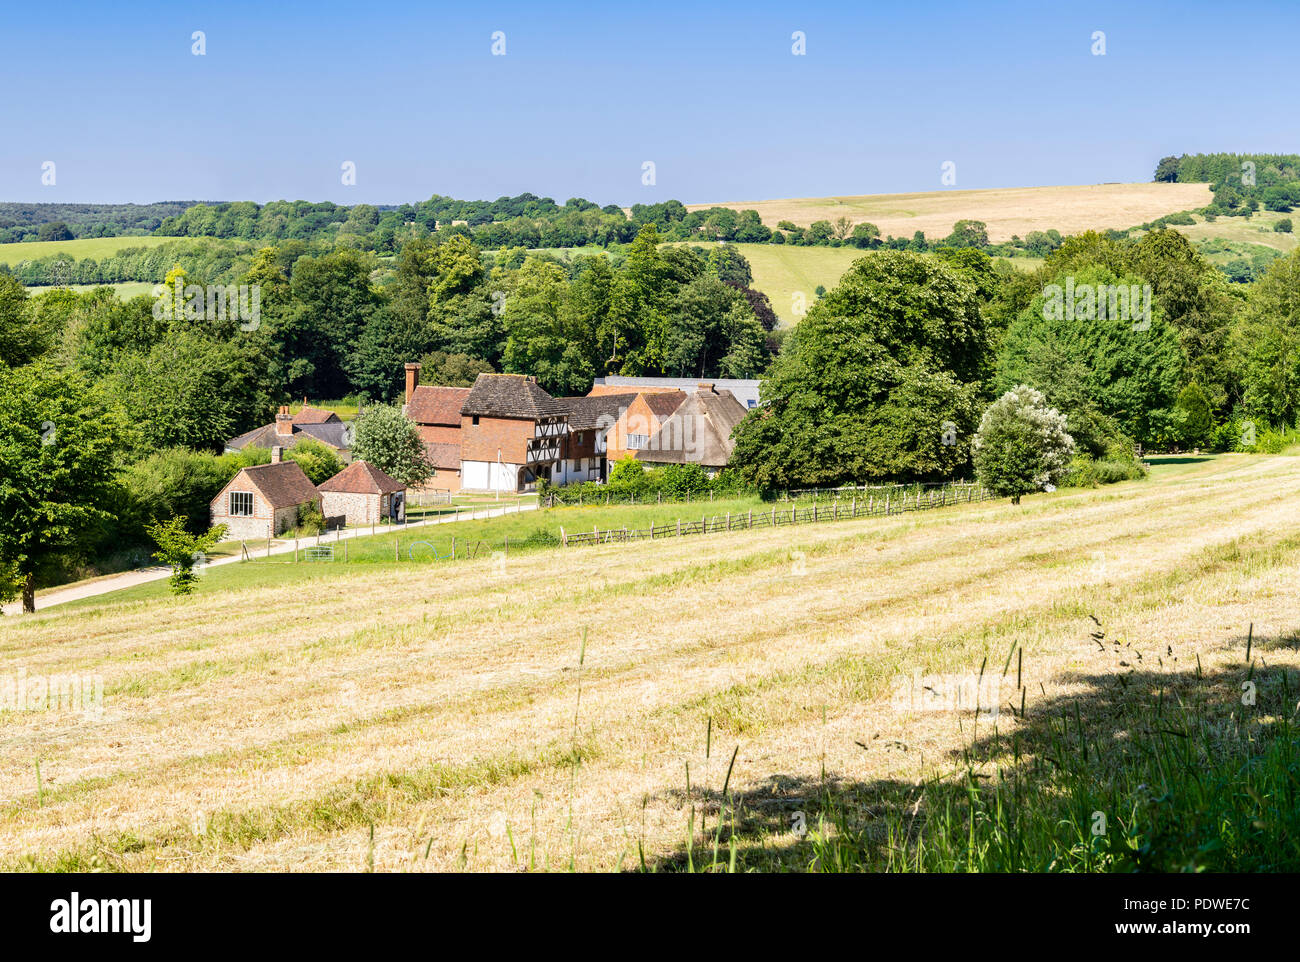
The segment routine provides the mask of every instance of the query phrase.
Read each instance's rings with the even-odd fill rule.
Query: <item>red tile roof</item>
[[[407,408],[407,414],[415,423],[423,425],[447,425],[460,426],[461,409],[470,393],[471,388],[419,385],[414,390]]]
[[[657,417],[662,418],[672,414],[686,399],[686,393],[675,389],[665,391],[640,391],[646,403]]]
[[[405,490],[405,486],[392,478],[380,469],[364,461],[354,461],[351,465],[318,486],[317,490],[322,492],[366,494],[390,494]]]
[[[312,424],[320,424],[330,422],[337,422],[341,420],[335,412],[312,407],[305,406],[293,416],[292,421],[295,425]]]
[[[241,472],[275,509],[293,506],[316,500],[318,496],[317,491],[299,465],[293,461],[282,462],[243,468]]]

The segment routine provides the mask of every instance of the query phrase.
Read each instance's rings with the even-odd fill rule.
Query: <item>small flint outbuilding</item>
[[[347,524],[371,524],[385,520],[397,522],[405,521],[406,486],[397,481],[378,468],[364,461],[354,461],[351,465],[318,486],[322,513],[328,518],[344,517]]]

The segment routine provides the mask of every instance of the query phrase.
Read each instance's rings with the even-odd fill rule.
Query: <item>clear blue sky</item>
[[[260,2],[182,3],[73,1],[62,5],[6,3],[0,37],[0,201],[118,202],[187,199],[301,199],[400,204],[438,194],[481,199],[522,192],[623,204],[676,198],[696,202],[939,189],[942,162],[955,162],[958,188],[1149,180],[1157,158],[1170,153],[1224,150],[1300,152],[1300,109],[1294,96],[1300,4],[1292,3],[982,3],[602,3]],[[56,162],[57,185],[41,186],[41,164]],[[340,184],[342,162],[356,163],[357,185]],[[657,186],[642,186],[641,164],[656,163]],[[1095,30],[1106,32],[1106,56],[1090,53]],[[492,33],[506,34],[506,56],[491,55]],[[206,33],[206,56],[190,53],[195,30]],[[790,53],[795,30],[806,33],[806,56]]]

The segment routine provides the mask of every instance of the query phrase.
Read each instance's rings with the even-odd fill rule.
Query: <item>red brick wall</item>
[[[535,423],[530,420],[505,419],[480,416],[478,425],[474,425],[472,416],[462,416],[461,433],[461,459],[467,461],[496,462],[500,450],[500,460],[504,463],[522,464],[526,462],[527,441],[535,435]]]
[[[419,425],[418,429],[421,439],[427,443],[446,443],[459,444],[461,439],[461,429],[457,426],[427,425]]]
[[[597,433],[597,429],[588,429],[581,432],[583,439],[581,443],[577,442],[575,433],[568,433],[563,437],[562,458],[569,459],[590,458],[596,456],[595,441]]]

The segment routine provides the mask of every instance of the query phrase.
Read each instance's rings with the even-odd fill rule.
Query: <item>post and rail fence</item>
[[[566,546],[619,543],[768,527],[790,526],[827,521],[893,515],[954,505],[993,500],[999,497],[977,483],[949,482],[940,484],[865,486],[828,489],[804,489],[791,495],[811,496],[811,506],[801,507],[797,498],[782,501],[790,506],[784,509],[774,502],[772,507],[711,516],[703,514],[698,518],[678,519],[674,522],[637,529],[625,527],[568,532],[561,526],[561,545]],[[832,493],[838,495],[821,500],[816,493]]]

